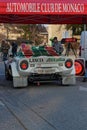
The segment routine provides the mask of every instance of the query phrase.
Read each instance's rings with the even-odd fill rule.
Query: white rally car
[[[58,56],[51,47],[47,47],[49,48],[35,48],[31,50],[27,49],[25,49],[21,52],[15,57],[14,58],[8,57],[10,58],[6,61],[5,62],[5,75],[7,80],[12,79],[13,81],[13,86],[16,87],[23,87],[28,86],[30,82],[51,82],[55,81],[61,83],[63,85],[72,85],[76,83],[75,70],[74,62],[73,59],[70,58],[65,56]],[[37,52],[41,52],[40,53],[36,55]]]

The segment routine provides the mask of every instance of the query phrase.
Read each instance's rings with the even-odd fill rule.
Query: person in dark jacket
[[[12,53],[13,57],[17,55],[17,48],[18,46],[16,42],[12,42]]]
[[[61,44],[60,42],[59,44],[57,37],[54,37],[52,45],[56,52],[60,55],[62,54],[63,50],[64,50],[62,45]]]
[[[3,61],[7,60],[8,52],[10,48],[10,46],[7,41],[3,40],[2,39],[1,47],[1,51],[3,55]]]

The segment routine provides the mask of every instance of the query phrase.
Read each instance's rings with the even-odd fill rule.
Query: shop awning
[[[65,24],[87,24],[87,0],[0,0],[0,23],[14,23],[31,24]]]

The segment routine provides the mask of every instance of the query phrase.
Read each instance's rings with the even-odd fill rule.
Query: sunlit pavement
[[[12,87],[12,83],[11,81],[7,81],[5,80],[4,71],[4,65],[1,61],[0,66],[0,115],[0,130],[87,130],[87,82],[82,82],[82,78],[78,79],[77,78],[77,82],[75,86],[58,86],[57,83],[48,84],[46,83],[39,86],[35,85],[37,84],[32,84],[25,88],[16,88],[16,89]]]

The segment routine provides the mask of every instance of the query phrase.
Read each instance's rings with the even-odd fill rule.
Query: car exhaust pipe
[[[29,80],[29,82],[34,82],[34,78],[32,77],[30,77]]]

